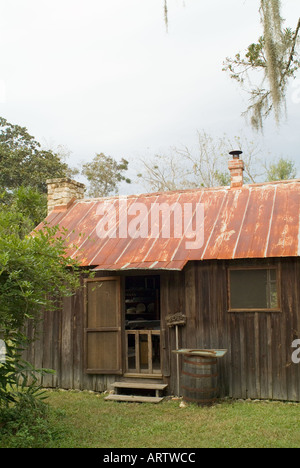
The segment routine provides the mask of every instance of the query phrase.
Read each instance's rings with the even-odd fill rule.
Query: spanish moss
[[[164,17],[166,30],[168,33],[168,13],[167,0],[164,0]]]
[[[283,35],[282,30],[282,19],[280,15],[280,0],[261,0],[261,10],[264,33],[264,48],[266,56],[267,72],[268,81],[269,81],[271,95],[274,108],[275,116],[277,123],[279,120],[280,107],[284,98],[283,91],[281,87],[281,68],[280,63],[282,60],[282,39]]]
[[[240,52],[233,58],[226,58],[223,70],[229,72],[230,76],[240,84],[249,95],[249,106],[243,114],[246,116],[250,114],[252,127],[258,130],[262,130],[263,122],[272,112],[278,125],[282,115],[282,111],[285,107],[286,101],[286,92],[289,79],[296,78],[296,73],[300,69],[299,48],[300,18],[295,30],[283,27],[283,20],[281,16],[281,0],[260,0],[260,12],[263,29],[263,35],[259,38],[257,43],[250,44],[243,57]]]

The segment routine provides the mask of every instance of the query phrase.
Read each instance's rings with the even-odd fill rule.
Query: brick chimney
[[[81,183],[75,181],[69,178],[58,178],[56,179],[50,179],[46,181],[48,190],[48,215],[56,207],[60,207],[61,210],[66,209],[70,203],[76,199],[83,199],[84,197],[85,185]]]
[[[236,150],[235,151],[231,151],[229,154],[233,157],[233,159],[229,161],[228,165],[231,177],[231,188],[238,188],[243,186],[243,179],[244,163],[243,161],[239,159],[241,154],[242,154],[242,151]]]

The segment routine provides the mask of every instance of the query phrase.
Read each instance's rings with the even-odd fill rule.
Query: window
[[[230,268],[228,272],[229,290],[229,311],[278,311],[280,310],[278,281],[279,277],[277,268],[254,268],[243,269],[241,268]]]

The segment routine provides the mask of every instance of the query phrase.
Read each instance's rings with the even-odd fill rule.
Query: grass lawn
[[[208,408],[203,408],[192,405],[183,408],[179,407],[180,401],[166,400],[159,404],[122,403],[105,401],[103,394],[69,391],[49,391],[48,404],[57,411],[52,412],[51,423],[57,428],[58,436],[48,446],[54,448],[58,447],[65,448],[170,448],[251,447],[269,448],[273,447],[300,448],[300,404],[277,402],[226,401]]]

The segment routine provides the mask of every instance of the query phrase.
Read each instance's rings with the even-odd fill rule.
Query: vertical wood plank
[[[83,288],[81,287],[75,294],[72,298],[72,305],[74,313],[73,318],[73,365],[74,369],[73,374],[73,381],[74,389],[83,390],[83,380],[84,358],[84,325],[83,302]],[[81,285],[83,284],[81,281]]]
[[[187,342],[186,344],[188,348],[196,348],[197,346],[196,319],[197,321],[196,310],[196,283],[195,266],[194,262],[187,265],[185,273],[185,304],[187,321],[186,328],[186,338]]]
[[[147,331],[147,335],[148,353],[148,370],[151,375],[153,372],[152,354],[152,336],[151,331]]]
[[[135,332],[135,354],[136,372],[139,373],[140,373],[141,370],[140,365],[140,337],[139,332],[137,329]]]
[[[53,368],[55,371],[53,378],[53,386],[60,388],[61,372],[61,320],[62,312],[61,307],[55,310],[53,314],[53,344],[52,342],[53,350]]]
[[[70,297],[63,298],[62,328],[61,333],[62,342],[61,343],[61,384],[62,388],[67,389],[73,388],[73,332],[73,320],[72,301]]]
[[[43,326],[43,358],[42,367],[46,369],[53,369],[53,352],[54,352],[52,344],[53,342],[53,311],[45,311],[44,315]],[[43,387],[53,387],[53,374],[45,374],[43,377]]]
[[[44,313],[43,311],[41,318],[33,327],[33,346],[34,354],[33,352],[34,358],[33,365],[34,365],[36,369],[41,369],[43,366],[43,359],[45,350],[44,339],[44,330],[43,323],[44,317]],[[42,384],[42,376],[39,374],[36,375],[38,384]]]
[[[125,331],[125,372],[127,373],[129,369],[129,357],[128,352],[129,354],[129,348],[128,344],[129,336],[128,331]]]
[[[269,391],[269,375],[270,369],[269,354],[268,321],[268,314],[262,314],[256,318],[257,322],[256,327],[256,331],[258,338],[259,343],[256,346],[256,361],[258,362],[256,374],[258,381],[255,385],[259,386],[260,398],[264,399],[268,399]]]
[[[169,313],[168,288],[168,276],[167,272],[163,272],[160,276],[160,304],[161,318],[160,316],[161,324],[161,349],[162,367],[162,373],[165,378],[170,378],[171,354],[171,349],[170,342],[169,329],[166,324],[166,317]]]

